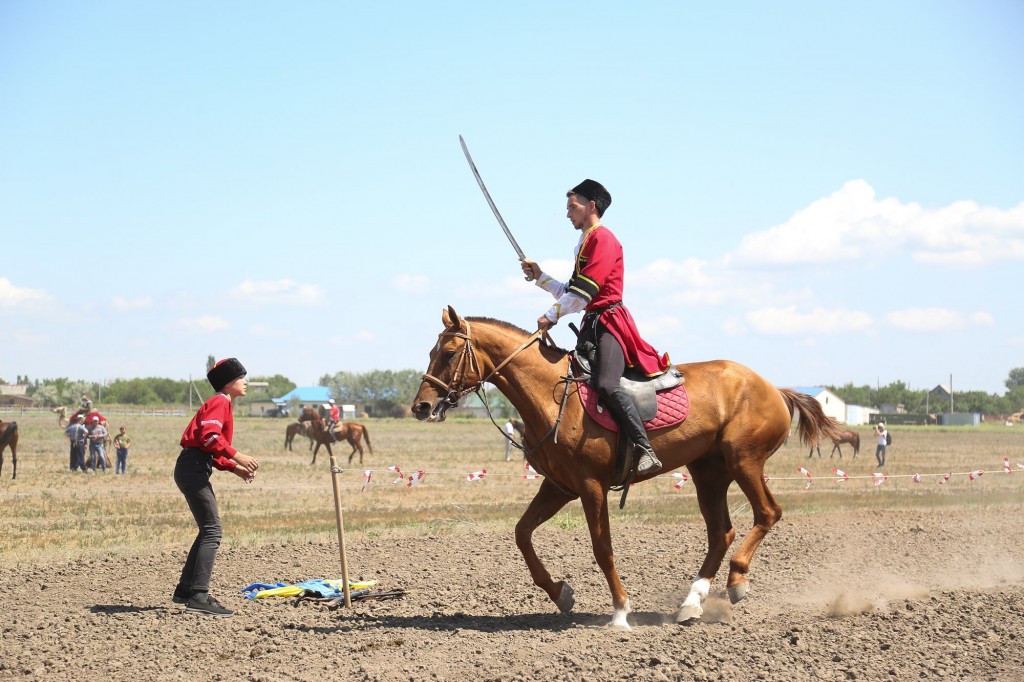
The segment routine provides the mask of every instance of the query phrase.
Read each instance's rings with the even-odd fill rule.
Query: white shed
[[[824,387],[794,387],[793,390],[812,396],[821,405],[825,415],[841,423],[847,423],[847,407],[845,401],[829,389]]]

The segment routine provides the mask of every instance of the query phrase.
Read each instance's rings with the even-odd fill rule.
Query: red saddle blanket
[[[688,415],[689,409],[689,400],[685,384],[681,383],[674,387],[657,393],[657,412],[653,419],[644,422],[644,426],[647,431],[652,431],[676,425],[684,421]],[[585,410],[598,424],[607,429],[618,432],[618,426],[607,409],[602,404],[600,412],[598,408],[598,393],[586,382],[578,382],[578,394]]]

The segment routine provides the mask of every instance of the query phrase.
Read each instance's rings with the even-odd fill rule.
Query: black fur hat
[[[247,371],[237,358],[228,358],[220,361],[213,366],[207,373],[207,377],[215,391],[219,392],[228,384],[237,379],[246,375]]]
[[[594,200],[599,217],[604,215],[603,214],[612,203],[612,199],[607,189],[599,183],[590,179],[586,179],[568,192],[568,195],[575,194],[593,202]]]

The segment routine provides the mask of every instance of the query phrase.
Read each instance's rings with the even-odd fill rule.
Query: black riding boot
[[[620,391],[616,391],[607,396],[605,403],[616,422],[634,443],[640,454],[637,470],[639,474],[645,474],[657,472],[662,468],[662,464],[655,454],[648,439],[647,434],[634,402],[628,395]]]

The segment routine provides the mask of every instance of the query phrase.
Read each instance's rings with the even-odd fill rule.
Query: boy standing
[[[121,426],[118,433],[115,437],[113,442],[116,449],[115,475],[126,473],[126,467],[128,452],[131,445],[131,440],[127,433],[125,426]]]
[[[230,618],[233,614],[209,594],[209,585],[216,556],[222,537],[222,529],[216,498],[210,482],[213,468],[232,472],[248,483],[252,482],[259,465],[257,460],[236,450],[231,444],[233,433],[232,398],[247,395],[246,368],[235,358],[229,358],[216,363],[206,375],[216,393],[201,406],[183,433],[180,444],[183,448],[174,469],[174,481],[185,497],[199,530],[190,550],[172,598],[173,602],[186,604],[185,612]]]

